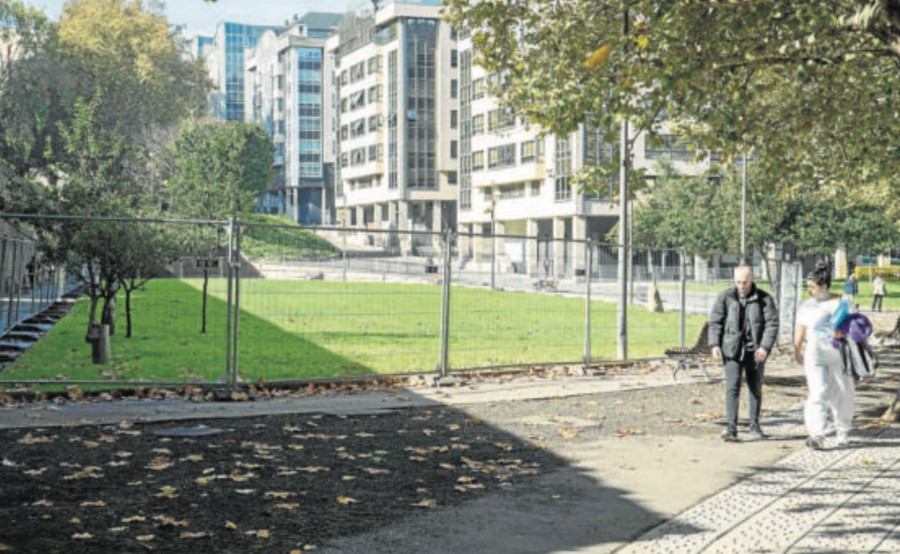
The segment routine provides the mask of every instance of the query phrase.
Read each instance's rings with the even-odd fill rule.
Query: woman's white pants
[[[852,376],[842,370],[839,350],[835,349],[816,353],[808,352],[804,366],[808,388],[808,396],[805,406],[804,417],[809,437],[824,439],[828,413],[831,411],[838,440],[846,439],[847,435],[851,429],[854,409],[855,385]]]

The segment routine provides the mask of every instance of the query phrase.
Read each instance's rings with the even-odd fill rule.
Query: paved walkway
[[[770,467],[759,469],[756,473],[637,538],[620,553],[715,553],[730,554],[740,552],[769,553],[900,553],[900,430],[896,426],[886,430],[877,438],[842,449],[799,452]]]

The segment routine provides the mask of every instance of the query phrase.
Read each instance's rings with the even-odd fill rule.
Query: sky
[[[185,26],[184,37],[191,37],[198,34],[212,36],[219,21],[229,21],[241,23],[271,25],[280,25],[295,14],[300,15],[310,11],[331,12],[344,12],[350,0],[219,0],[215,3],[206,3],[202,0],[166,0],[167,17],[171,23]],[[58,19],[65,0],[25,0],[25,4],[41,9],[52,19]]]

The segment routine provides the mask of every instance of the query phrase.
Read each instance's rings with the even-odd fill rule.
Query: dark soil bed
[[[563,462],[542,448],[523,442],[451,407],[352,417],[320,416],[274,416],[248,419],[197,421],[174,424],[122,424],[115,426],[0,431],[3,447],[0,486],[0,549],[18,552],[278,552],[305,551],[333,537],[361,533],[428,509],[454,505],[501,488],[519,486],[531,477],[560,466]],[[189,437],[159,436],[157,431],[201,426],[220,429],[220,434]]]

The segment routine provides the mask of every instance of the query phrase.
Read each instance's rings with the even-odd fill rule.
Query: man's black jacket
[[[709,322],[709,347],[720,347],[725,358],[738,360],[742,346],[742,324],[740,320],[741,308],[737,287],[731,287],[718,296],[711,311]],[[746,299],[746,319],[749,323],[755,344],[768,352],[774,347],[779,327],[779,318],[777,308],[771,295],[757,288],[754,282]]]

